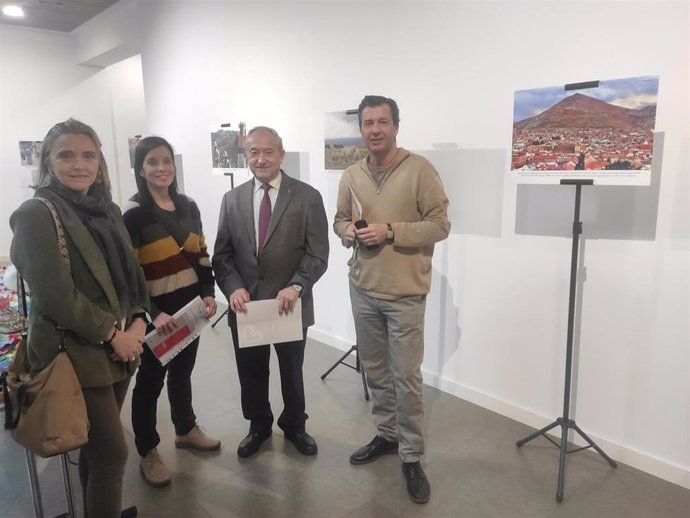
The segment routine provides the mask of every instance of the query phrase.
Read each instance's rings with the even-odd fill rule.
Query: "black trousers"
[[[250,431],[265,434],[270,432],[274,419],[269,400],[270,345],[242,348],[238,347],[238,337],[234,314],[229,313],[232,335],[241,390],[241,400],[243,415],[250,423]],[[305,412],[305,398],[302,368],[303,364],[307,329],[303,330],[304,340],[275,344],[274,346],[278,359],[284,408],[276,423],[285,433],[304,432],[308,416]]]
[[[195,363],[200,339],[197,338],[165,366],[161,365],[149,348],[145,345],[132,394],[132,424],[135,437],[135,445],[140,456],[144,457],[160,443],[160,437],[156,429],[157,421],[157,403],[167,374],[167,389],[172,421],[174,425],[176,435],[186,435],[196,424],[196,418],[192,405],[192,391],[191,376]]]

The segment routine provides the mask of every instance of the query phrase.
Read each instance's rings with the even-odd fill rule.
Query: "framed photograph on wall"
[[[247,169],[247,163],[244,146],[247,128],[246,122],[241,122],[237,123],[225,123],[217,125],[211,127],[210,135],[211,139],[211,158],[212,170],[214,175],[222,175],[230,173],[237,173],[245,176]]]
[[[361,139],[358,120],[357,109],[338,112],[325,113],[324,149],[325,153],[325,169],[332,171],[341,171],[365,157],[369,153]]]
[[[659,77],[655,76],[584,82],[567,85],[516,91],[514,102],[511,161],[510,170],[524,183],[559,183],[561,179],[593,179],[597,185],[649,185],[654,147],[654,135]]]
[[[42,145],[42,141],[18,141],[21,167],[38,167],[40,162],[40,157]]]
[[[135,152],[136,147],[141,140],[147,136],[145,135],[135,135],[128,138],[128,145],[130,168],[132,171],[134,170]]]

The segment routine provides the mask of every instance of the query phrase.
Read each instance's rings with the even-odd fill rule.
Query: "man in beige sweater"
[[[401,458],[409,496],[415,503],[426,503],[430,497],[430,486],[420,462],[424,449],[421,363],[423,358],[425,300],[431,284],[431,261],[435,243],[448,237],[450,226],[447,216],[448,200],[437,172],[428,160],[396,146],[399,124],[399,111],[395,100],[379,96],[366,96],[359,105],[358,113],[361,135],[370,155],[345,170],[340,182],[334,229],[345,247],[355,247],[349,264],[350,294],[360,356],[373,398],[372,412],[378,432],[374,440],[351,454],[350,463],[357,465],[371,462],[384,454],[398,452]]]

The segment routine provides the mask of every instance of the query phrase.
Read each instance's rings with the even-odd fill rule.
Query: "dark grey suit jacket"
[[[266,240],[260,259],[256,255],[256,243],[253,201],[254,183],[253,179],[226,193],[222,202],[217,235],[212,263],[217,283],[227,298],[237,289],[246,288],[253,301],[275,298],[280,290],[294,283],[302,285],[302,310],[303,326],[307,327],[314,324],[313,298],[312,287],[326,270],[329,252],[328,223],[321,195],[317,190],[305,183],[292,178],[281,170],[282,178],[276,202],[273,209]]]

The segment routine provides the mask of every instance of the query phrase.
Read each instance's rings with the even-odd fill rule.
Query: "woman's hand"
[[[217,305],[214,296],[208,296],[203,298],[203,302],[205,303],[206,308],[206,312],[205,319],[209,319],[215,315],[217,310]]]
[[[171,333],[176,329],[176,323],[172,316],[166,313],[160,312],[153,321],[153,324],[156,330],[160,332],[163,336],[164,335]]]
[[[114,352],[113,355],[113,360],[119,360],[125,362],[135,361],[143,351],[143,339],[140,339],[136,333],[129,329],[125,331],[117,331],[110,342]]]
[[[132,321],[130,325],[127,329],[128,332],[132,332],[136,336],[143,342],[145,341],[146,330],[147,324],[145,321],[140,318],[137,318]]]

